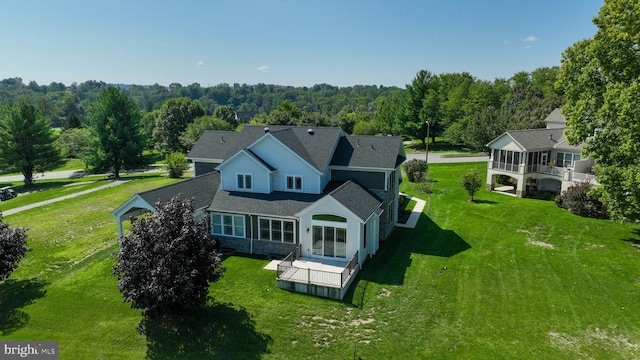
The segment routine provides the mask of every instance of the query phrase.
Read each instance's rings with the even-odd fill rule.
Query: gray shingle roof
[[[527,151],[548,150],[556,147],[562,144],[566,144],[566,138],[564,134],[565,129],[559,128],[554,129],[539,129],[517,130],[511,130],[504,133],[509,136],[522,146]],[[497,139],[488,144],[493,143]]]
[[[195,198],[195,209],[207,207],[213,199],[220,184],[220,175],[217,171],[195,177],[159,188],[137,194],[148,203],[153,205],[157,202],[165,203],[175,196],[180,194],[183,199]]]
[[[405,159],[399,152],[402,145],[402,138],[398,136],[345,136],[340,139],[337,149],[331,162],[332,166],[342,166],[368,168],[394,169],[402,163]]]
[[[212,159],[225,160],[240,150],[246,147],[256,139],[249,138],[244,134],[240,132],[228,131],[213,131],[205,131],[193,147],[187,156],[190,159]]]
[[[269,194],[229,191],[219,190],[207,210],[214,211],[272,216],[292,217],[298,212],[309,206],[324,195],[313,194],[282,192],[273,192]]]
[[[336,143],[342,134],[342,130],[337,127],[297,127],[269,126],[270,134],[281,142],[318,170],[322,172],[328,165]],[[264,127],[261,131],[264,133]],[[253,131],[253,129],[248,130]]]
[[[561,113],[561,109],[560,108],[556,108],[543,120],[547,125],[547,127],[565,127],[566,121],[565,116]]]
[[[366,220],[372,213],[380,214],[382,210],[380,208],[382,201],[353,181],[329,183],[322,194],[310,194],[286,192],[274,192],[270,194],[264,194],[218,190],[208,210],[213,211],[271,216],[291,217],[314,203],[324,196],[331,196],[361,218]]]
[[[245,126],[241,132],[217,131],[206,131],[196,143],[187,157],[191,159],[212,159],[225,160],[240,150],[246,148],[265,134],[265,128],[269,128],[269,133],[318,170],[323,172],[329,162],[332,152],[338,139],[342,134],[342,130],[337,127],[313,127],[291,126]]]
[[[367,220],[372,213],[381,214],[383,210],[379,207],[382,205],[382,201],[376,196],[368,191],[360,185],[353,181],[347,181],[329,194],[331,196],[363,220]]]

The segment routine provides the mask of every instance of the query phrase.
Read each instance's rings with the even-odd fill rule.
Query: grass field
[[[0,286],[0,340],[59,340],[61,359],[193,359],[210,358],[233,359],[394,359],[503,359],[627,359],[640,357],[640,318],[637,314],[640,297],[640,226],[578,217],[555,207],[554,202],[515,198],[481,191],[472,204],[460,184],[460,176],[474,166],[486,173],[486,164],[430,165],[435,182],[430,215],[423,214],[416,229],[397,229],[367,264],[343,301],[328,300],[275,288],[275,272],[262,269],[269,261],[253,257],[232,256],[223,261],[227,270],[223,279],[211,287],[208,306],[188,316],[147,319],[123,302],[110,271],[114,260],[109,255],[117,250],[117,226],[108,213],[135,193],[175,181],[159,176],[143,177],[117,187],[4,218],[6,223],[29,227],[30,252],[13,275]],[[407,180],[401,190],[417,197]]]

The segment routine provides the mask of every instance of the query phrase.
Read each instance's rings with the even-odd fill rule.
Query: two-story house
[[[240,132],[206,131],[187,156],[194,164],[195,177],[180,184],[208,177],[210,185],[202,195],[211,201],[204,210],[210,222],[211,235],[218,239],[223,247],[249,253],[258,253],[285,257],[278,267],[278,287],[333,298],[342,298],[363,263],[378,250],[379,242],[389,236],[397,220],[398,212],[398,189],[401,177],[400,167],[406,158],[400,137],[350,136],[336,127],[247,126]],[[125,215],[146,207],[140,205],[142,200],[150,198],[148,193],[137,195],[111,214],[121,222]],[[180,188],[171,190],[175,194],[180,193]]]
[[[568,143],[565,134],[566,127],[564,115],[560,114],[560,109],[556,109],[545,118],[546,128],[521,130],[509,130],[487,144],[490,150],[490,157],[488,165],[486,189],[490,191],[494,190],[499,176],[505,176],[511,178],[515,186],[515,196],[524,197],[528,191],[542,190],[560,193],[577,182],[588,181],[597,184],[592,170],[594,165],[593,159],[581,157],[582,145],[573,146]]]

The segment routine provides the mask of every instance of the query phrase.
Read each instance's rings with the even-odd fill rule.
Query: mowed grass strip
[[[227,270],[223,279],[210,288],[211,302],[203,309],[187,316],[147,320],[123,302],[110,270],[114,260],[108,256],[117,249],[116,224],[107,214],[136,192],[170,183],[168,179],[153,176],[42,209],[9,216],[4,220],[13,225],[29,225],[30,246],[34,249],[7,282],[0,284],[0,294],[12,294],[12,302],[1,296],[0,330],[2,339],[60,340],[61,356],[79,359],[112,358],[136,358],[319,359],[376,359],[399,358],[413,359],[436,358],[513,359],[640,358],[640,321],[636,313],[640,297],[640,251],[632,245],[640,241],[639,225],[580,218],[555,207],[552,202],[514,198],[481,190],[472,204],[460,184],[460,177],[473,166],[486,173],[486,164],[430,165],[434,180],[430,214],[423,214],[416,229],[397,229],[366,264],[344,301],[329,300],[276,289],[274,271],[262,270],[269,261],[247,256],[230,256],[223,262]],[[427,195],[416,194],[411,183],[403,181],[402,191],[427,200]]]

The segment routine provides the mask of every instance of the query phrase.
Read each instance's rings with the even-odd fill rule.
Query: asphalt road
[[[482,156],[465,156],[468,154],[462,153],[431,153],[431,151],[428,155],[428,163],[456,163],[479,162],[486,162],[490,159],[488,155]],[[407,160],[419,159],[420,160],[425,160],[425,153],[415,153],[407,152]],[[457,154],[462,156],[454,156]]]
[[[486,162],[490,159],[488,155],[482,156],[460,156],[456,157],[455,154],[466,155],[465,153],[429,153],[428,158],[428,163],[454,163],[477,162]],[[34,175],[34,180],[36,181],[44,179],[55,179],[74,178],[93,175],[80,170],[69,170],[67,171],[61,171],[38,173]],[[7,183],[21,181],[25,178],[21,175],[10,175],[8,176],[0,176],[0,183]],[[158,172],[165,171],[161,168],[150,168],[152,169],[136,170],[126,172],[121,173],[123,174]],[[414,159],[425,160],[425,153],[407,153],[407,160],[412,160]],[[446,154],[446,157],[442,156]]]
[[[45,179],[55,179],[78,178],[86,176],[107,176],[107,174],[93,174],[85,172],[81,170],[68,170],[66,171],[57,171],[34,174],[33,180],[37,182],[37,181]],[[166,171],[161,167],[153,167],[148,169],[126,171],[122,171],[121,175],[161,172]],[[21,175],[16,175],[0,176],[0,183],[4,183],[15,182],[24,180],[24,176],[20,174]]]

